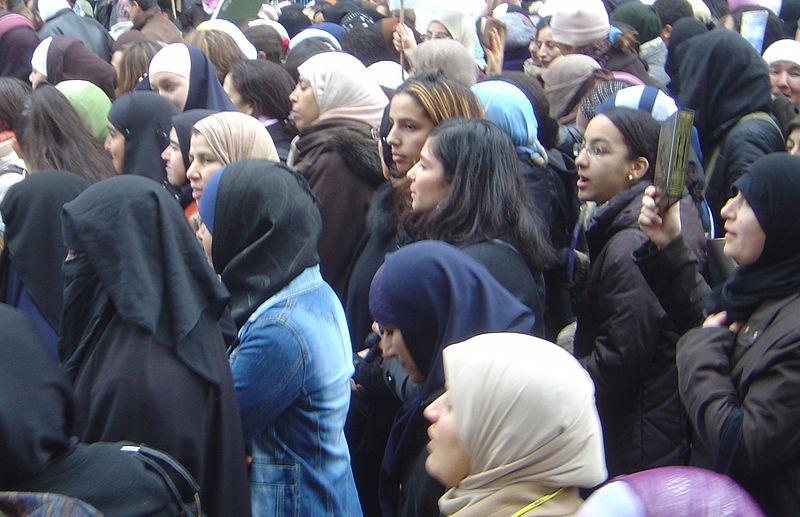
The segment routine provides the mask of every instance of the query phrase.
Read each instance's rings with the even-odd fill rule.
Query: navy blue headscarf
[[[447,346],[487,332],[513,332],[531,334],[535,321],[533,313],[494,279],[484,266],[453,246],[439,241],[419,241],[389,255],[373,280],[370,292],[370,310],[375,321],[398,328],[417,367],[426,377],[423,387],[416,397],[406,402],[399,411],[394,421],[381,468],[381,504],[384,515],[394,515],[399,475],[425,444],[427,427],[421,414],[428,399],[444,387],[442,350]]]

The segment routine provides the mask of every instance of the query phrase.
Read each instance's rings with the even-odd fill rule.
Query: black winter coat
[[[72,36],[82,41],[85,46],[106,62],[110,62],[111,50],[114,41],[103,26],[97,21],[91,18],[81,16],[68,8],[64,8],[51,17],[39,32],[39,39],[43,40],[48,37],[63,34]]]

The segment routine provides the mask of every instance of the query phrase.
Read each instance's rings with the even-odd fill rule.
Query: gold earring
[[[627,177],[627,178],[629,182],[633,182],[634,181],[634,177],[633,174],[629,173]]]

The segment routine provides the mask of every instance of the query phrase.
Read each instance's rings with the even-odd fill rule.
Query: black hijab
[[[189,51],[190,59],[190,71],[189,88],[185,105],[184,111],[195,109],[208,109],[220,111],[237,111],[222,87],[217,77],[215,68],[209,59],[200,50],[193,46],[186,45]]]
[[[384,264],[374,277],[370,292],[370,310],[375,321],[397,327],[402,333],[406,345],[416,365],[426,378],[419,394],[401,407],[394,421],[381,468],[381,497],[383,511],[394,515],[398,480],[408,463],[417,456],[425,442],[426,436],[422,410],[430,397],[444,387],[442,350],[447,346],[487,332],[514,332],[532,334],[535,322],[532,311],[500,285],[484,266],[453,246],[439,241],[419,241],[387,256]]]
[[[680,107],[695,110],[695,126],[698,130],[704,155],[709,156],[725,135],[743,115],[758,111],[770,112],[771,105],[769,71],[765,62],[753,46],[737,33],[723,29],[718,29],[696,36],[683,44],[680,48],[686,47],[679,64],[680,92],[678,98]]]
[[[190,163],[189,155],[191,136],[191,130],[195,123],[211,115],[219,112],[218,110],[204,109],[192,109],[172,116],[172,126],[175,130],[183,160],[184,166],[188,171]]]
[[[85,80],[91,82],[100,88],[111,99],[115,99],[116,77],[116,72],[113,66],[99,57],[84,45],[82,41],[72,36],[62,34],[54,36],[48,49],[46,61],[47,65],[47,81],[54,85],[65,80],[76,79]]]
[[[125,138],[124,165],[124,173],[137,175],[153,179],[162,185],[166,180],[165,165],[161,155],[169,143],[169,132],[172,126],[172,118],[179,113],[176,107],[164,97],[152,91],[132,91],[122,96],[114,102],[108,114],[108,119]]]
[[[74,405],[70,389],[62,374],[49,356],[31,321],[22,313],[4,304],[0,304],[0,349],[4,359],[0,363],[0,454],[3,463],[0,469],[0,490],[7,490],[32,478],[44,468],[52,458],[68,452],[71,447],[70,437],[72,433]]]
[[[677,97],[680,91],[679,70],[679,65],[686,48],[681,45],[695,36],[708,32],[708,28],[701,22],[695,18],[691,17],[684,17],[676,21],[672,28],[668,45],[667,57],[665,64],[665,69],[671,80],[667,86],[672,97]]]
[[[728,321],[746,320],[763,301],[800,292],[800,220],[796,214],[800,201],[800,158],[786,153],[774,153],[760,158],[753,163],[748,171],[735,182],[733,188],[741,192],[755,214],[766,237],[763,250],[757,261],[751,265],[738,267],[727,281],[711,293],[706,302],[706,308],[709,313],[728,311]]]
[[[304,179],[285,166],[273,161],[252,159],[232,163],[215,174],[208,182],[198,206],[200,215],[213,237],[212,256],[214,267],[231,293],[231,311],[237,326],[241,327],[252,313],[265,301],[282,289],[307,268],[319,263],[317,248],[321,231],[321,217],[314,197]]]
[[[62,266],[66,253],[62,235],[61,214],[63,205],[76,197],[90,186],[85,180],[74,174],[62,171],[42,171],[28,176],[10,188],[0,206],[6,228],[5,235],[7,252],[22,282],[42,316],[54,330],[58,331],[62,308],[63,283],[62,278]]]
[[[63,234],[67,247],[86,255],[65,263],[65,268],[72,270],[65,280],[64,314],[59,352],[68,370],[80,366],[81,349],[93,339],[92,332],[105,306],[124,321],[139,327],[162,343],[168,344],[183,363],[209,382],[220,384],[222,377],[211,351],[190,339],[204,311],[208,310],[213,318],[219,318],[226,305],[227,293],[210,267],[180,208],[160,185],[139,176],[125,175],[108,179],[89,188],[63,208]]]

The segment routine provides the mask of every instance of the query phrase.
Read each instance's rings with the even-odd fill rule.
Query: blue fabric
[[[198,208],[198,212],[202,221],[206,226],[209,233],[213,235],[214,229],[214,220],[215,216],[217,195],[219,188],[220,181],[226,168],[222,167],[210,177],[203,189],[203,195],[197,204]]]
[[[522,91],[515,86],[505,81],[485,81],[472,86],[472,90],[482,105],[486,118],[501,128],[511,139],[518,153],[527,155],[533,158],[540,156],[538,140],[538,124],[531,103]]]
[[[251,446],[253,460],[250,474],[252,513],[260,517],[295,515],[360,517],[362,513],[350,466],[349,453],[343,430],[349,406],[350,392],[349,380],[353,373],[349,335],[343,309],[333,290],[322,279],[318,265],[306,269],[276,294],[264,302],[246,321],[239,333],[239,345],[231,353],[231,365],[245,438]]]
[[[57,347],[58,345],[58,336],[56,332],[43,316],[34,302],[24,285],[15,268],[13,263],[9,260],[6,281],[5,303],[16,308],[28,316],[42,339],[51,358],[57,363],[59,362]]]
[[[343,27],[336,23],[328,22],[324,22],[316,24],[307,27],[321,30],[326,32],[332,35],[336,40],[341,42],[341,39],[344,35],[346,31]]]
[[[184,107],[184,112],[193,109],[208,109],[222,111],[237,111],[222,87],[217,77],[215,67],[199,49],[190,45],[186,45],[190,55],[190,80],[186,103]]]

